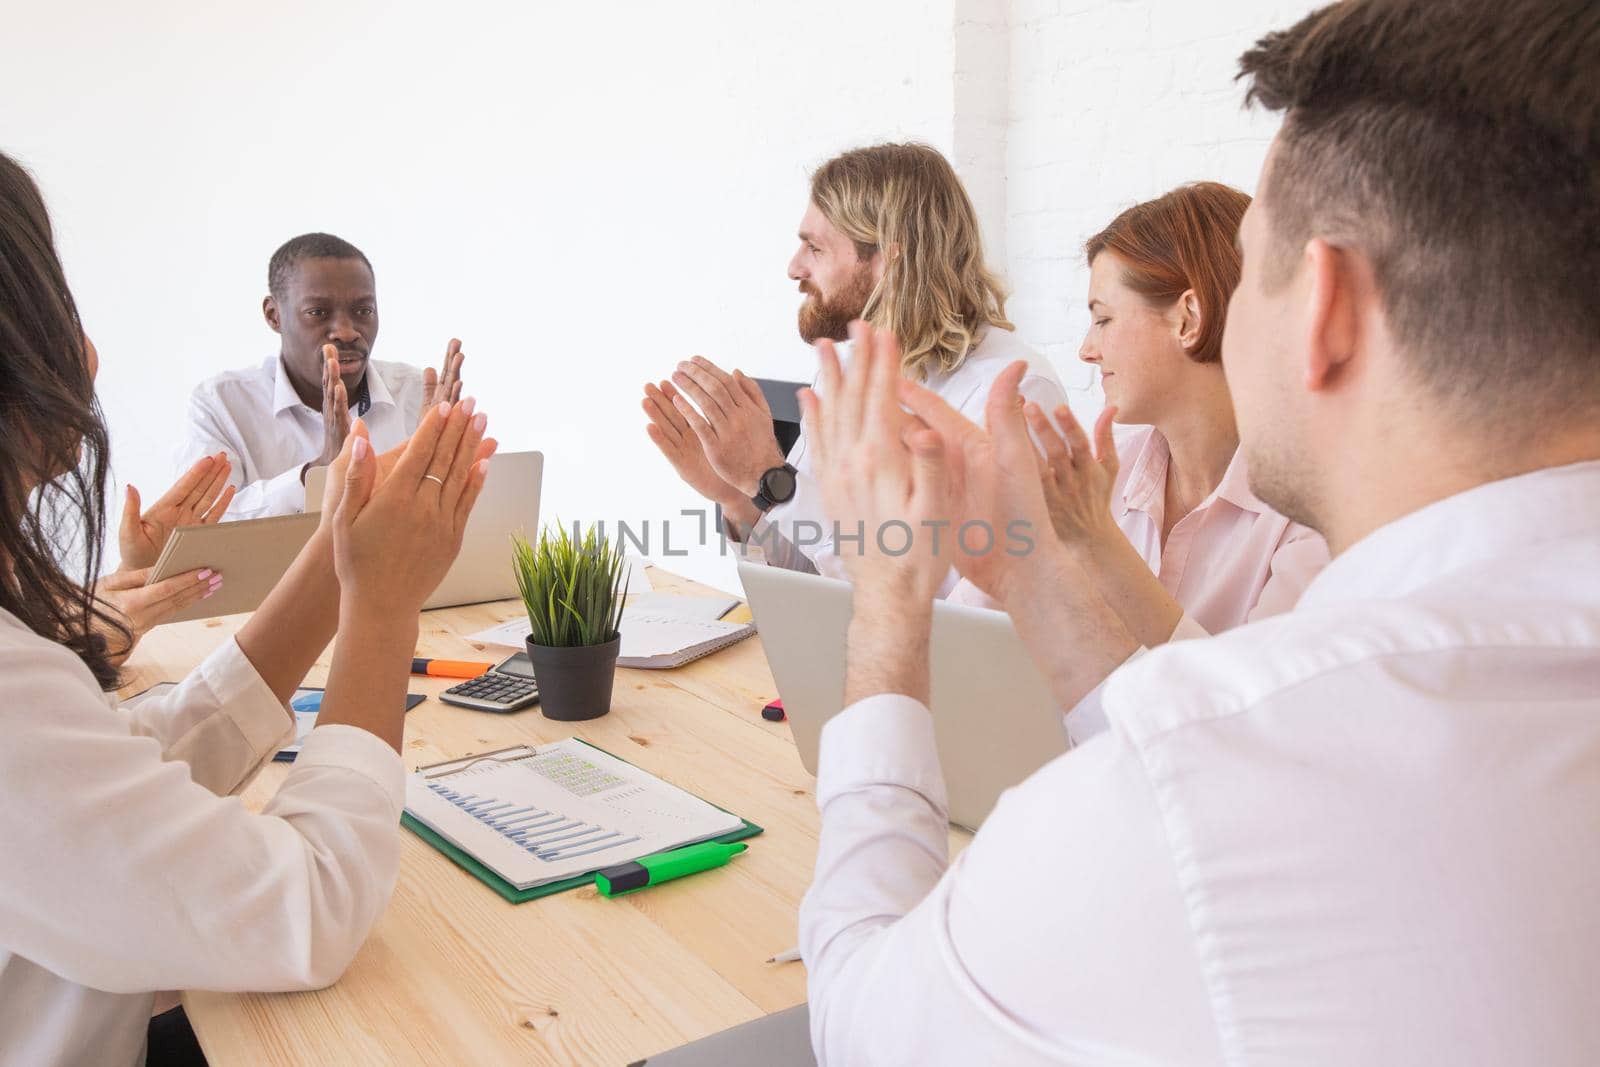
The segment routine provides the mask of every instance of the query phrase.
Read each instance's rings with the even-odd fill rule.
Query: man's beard
[[[801,337],[808,345],[825,338],[841,343],[848,339],[848,326],[852,321],[862,318],[874,287],[870,268],[864,266],[853,275],[842,290],[831,297],[826,297],[810,282],[802,282],[800,288],[808,297],[798,310],[798,326]]]

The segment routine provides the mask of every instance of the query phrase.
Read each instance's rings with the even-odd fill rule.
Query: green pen
[[[703,842],[681,848],[643,857],[636,861],[603,869],[596,873],[596,884],[601,894],[609,898],[625,894],[686,875],[723,866],[748,847],[743,843]]]

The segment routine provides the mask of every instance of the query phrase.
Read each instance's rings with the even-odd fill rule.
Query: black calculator
[[[480,676],[458,684],[443,691],[439,698],[442,702],[472,709],[502,713],[516,711],[536,703],[539,699],[538,690],[531,663],[524,651],[508,658]]]

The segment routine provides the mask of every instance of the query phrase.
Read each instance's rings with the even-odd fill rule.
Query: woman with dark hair
[[[270,991],[315,988],[336,981],[386,903],[396,876],[404,771],[399,755],[405,690],[420,606],[452,562],[494,446],[471,400],[430,409],[407,446],[379,458],[358,423],[329,477],[321,527],[255,615],[171,693],[124,712],[116,705],[113,649],[127,630],[92,594],[105,518],[108,435],[92,390],[99,357],[84,337],[38,189],[22,167],[0,153],[0,637],[0,856],[0,1064],[133,1064],[142,1062],[155,991],[188,988]],[[231,798],[293,733],[286,701],[331,638],[336,641],[320,721],[274,799],[257,815]],[[62,569],[67,558],[80,560],[77,574]]]
[[[1224,184],[1199,181],[1129,208],[1087,242],[1090,325],[1079,358],[1100,369],[1107,405],[1096,423],[1094,448],[1066,404],[1049,414],[1030,402],[1024,409],[1041,453],[1041,474],[1056,536],[1072,547],[1110,605],[1144,646],[1215,633],[1292,608],[1309,581],[1329,560],[1321,535],[1268,508],[1251,492],[1221,358],[1225,312],[1242,267],[1236,236],[1250,197]],[[1078,740],[1105,727],[1095,700],[1068,716],[1068,729]],[[966,582],[953,600],[993,604]],[[1113,423],[1131,426],[1114,436]]]

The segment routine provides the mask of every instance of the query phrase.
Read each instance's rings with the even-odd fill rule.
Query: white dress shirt
[[[321,412],[306,405],[294,389],[280,356],[274,355],[255,368],[224,372],[198,385],[191,394],[184,442],[176,454],[177,472],[182,473],[204,456],[225,452],[233,467],[228,480],[239,488],[226,514],[229,520],[301,513],[305,508],[301,467],[322,455],[325,430]],[[419,423],[423,384],[422,372],[411,365],[370,360],[367,375],[370,409],[363,415],[374,449],[380,453],[403,443]],[[356,416],[354,397],[350,398],[352,417]]]
[[[823,504],[804,430],[786,458],[797,470],[795,495],[788,502],[774,506],[756,523],[747,543],[770,565],[816,573],[843,580],[848,578],[844,566],[835,549],[832,522]],[[972,350],[953,372],[931,374],[924,385],[973,422],[984,425],[984,411],[993,381],[1011,363],[1024,359],[1030,366],[1019,387],[1020,394],[1049,411],[1066,402],[1066,395],[1052,364],[1011,330],[985,326]],[[954,571],[940,594],[947,595],[958,583]]]
[[[1586,462],[1480,486],[1395,521],[1348,549],[1313,581],[1294,611],[1211,638],[1170,643],[1123,666],[1101,691],[1112,728],[1009,790],[956,864],[948,865],[945,793],[927,710],[906,696],[876,696],[848,708],[824,729],[817,794],[824,821],[815,879],[800,912],[814,1039],[821,1063],[1049,1063],[1593,1065],[1600,1057],[1600,562],[1600,462]]]
[[[324,987],[338,978],[387,902],[397,876],[404,768],[397,754],[374,735],[351,726],[314,729],[280,790],[259,815],[232,797],[293,733],[288,714],[231,639],[175,689],[124,711],[71,652],[32,633],[10,614],[0,610],[0,738],[0,1017],[0,1066],[141,1065],[154,992],[163,990],[285,991]]]

